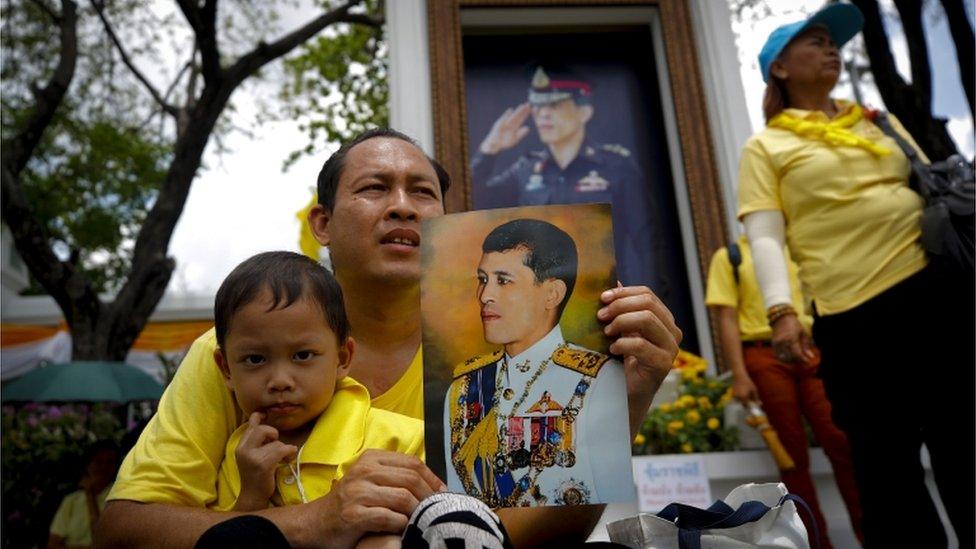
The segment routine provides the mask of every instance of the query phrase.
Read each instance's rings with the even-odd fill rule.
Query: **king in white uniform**
[[[626,388],[622,365],[608,356],[565,342],[558,324],[547,335],[517,356],[509,356],[502,350],[470,359],[455,368],[445,404],[445,443],[448,488],[478,497],[493,507],[584,504],[634,500],[634,490],[630,460]]]

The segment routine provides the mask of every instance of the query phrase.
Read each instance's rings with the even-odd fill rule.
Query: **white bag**
[[[809,549],[810,545],[806,530],[795,505],[796,496],[789,495],[783,483],[749,484],[739,485],[721,502],[716,502],[707,511],[682,504],[671,504],[657,515],[644,514],[607,524],[610,540],[635,549],[684,549],[753,548]]]

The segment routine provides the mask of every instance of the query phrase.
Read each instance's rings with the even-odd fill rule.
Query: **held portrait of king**
[[[478,295],[485,341],[503,347],[495,352],[470,358],[454,368],[444,407],[444,441],[448,488],[478,497],[493,507],[589,504],[633,500],[625,383],[622,365],[608,356],[565,341],[559,322],[576,280],[577,252],[572,238],[554,225],[535,219],[517,219],[495,228],[485,239],[478,275]]]

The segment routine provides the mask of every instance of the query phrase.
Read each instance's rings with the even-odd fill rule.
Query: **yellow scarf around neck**
[[[843,146],[860,147],[879,157],[891,154],[890,150],[854,133],[848,129],[863,118],[862,108],[854,103],[848,112],[827,122],[816,121],[798,118],[784,111],[768,122],[767,126],[785,129],[793,132],[802,137],[820,140],[832,146]]]

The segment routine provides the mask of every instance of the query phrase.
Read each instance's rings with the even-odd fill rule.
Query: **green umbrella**
[[[7,402],[17,401],[38,402],[58,401],[123,402],[158,399],[163,391],[162,385],[149,375],[133,365],[118,362],[96,361],[79,361],[47,365],[35,369],[4,386],[0,394],[0,400]]]

